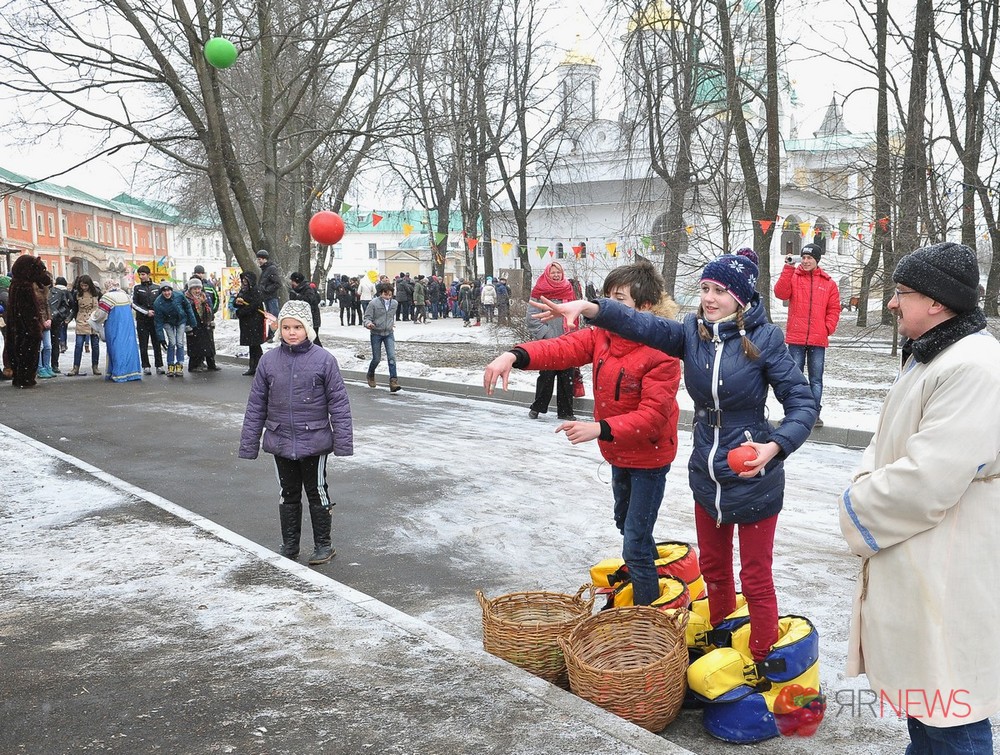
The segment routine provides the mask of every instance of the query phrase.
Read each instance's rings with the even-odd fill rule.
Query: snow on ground
[[[593,443],[572,447],[556,429],[555,418],[531,421],[524,412],[496,403],[440,397],[427,393],[412,395],[428,409],[407,428],[412,443],[406,455],[379,441],[380,427],[356,426],[354,463],[360,468],[381,468],[405,481],[416,475],[456,480],[448,495],[430,499],[395,531],[393,549],[429,559],[445,559],[501,592],[540,589],[573,592],[588,579],[588,567],[599,559],[618,555],[622,543],[611,517],[610,471]],[[781,612],[808,616],[817,627],[821,638],[822,681],[830,701],[827,720],[814,740],[784,740],[755,747],[755,752],[805,753],[810,752],[865,753],[900,752],[906,739],[905,724],[856,705],[867,681],[844,678],[849,616],[858,560],[849,554],[839,532],[836,503],[860,458],[860,451],[808,443],[788,460],[785,502],[776,537],[774,571]],[[871,430],[877,421],[877,400],[895,377],[895,361],[879,354],[857,351],[857,359],[826,373],[831,397],[838,396],[837,387],[856,387],[855,378],[874,394],[864,401],[828,398],[823,412],[826,424]],[[686,477],[686,460],[690,452],[691,433],[681,431],[678,459],[670,473],[655,535],[661,540],[696,541],[692,505]],[[491,327],[468,328],[449,318],[420,325],[400,322],[395,333],[398,341],[496,345],[498,353],[509,343]],[[473,595],[458,603],[442,603],[429,594],[421,619],[471,643],[480,642],[480,612]],[[361,328],[330,324],[320,333],[357,341],[358,347],[331,348],[343,369],[365,370],[368,358],[368,333]],[[483,364],[463,369],[435,369],[419,363],[399,363],[400,374],[468,384],[481,384]],[[665,733],[668,738],[702,753],[705,736],[685,717]],[[222,321],[215,330],[218,353],[242,356],[236,322]],[[534,374],[514,374],[514,386],[530,390]],[[37,483],[44,487],[73,485],[72,481],[43,476]],[[130,557],[123,551],[102,554],[113,561]],[[9,445],[0,444],[0,457],[14,452]],[[682,393],[682,407],[691,401]],[[395,400],[387,394],[375,400]]]

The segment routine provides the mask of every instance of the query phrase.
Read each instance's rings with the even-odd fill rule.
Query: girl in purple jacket
[[[335,554],[331,544],[331,507],[326,480],[326,460],[331,451],[336,456],[353,456],[353,424],[348,396],[335,356],[313,343],[315,336],[309,304],[303,301],[288,301],[278,314],[281,345],[265,354],[258,363],[248,399],[242,431],[239,458],[257,459],[263,431],[263,450],[274,455],[280,486],[279,513],[283,543],[279,553],[294,560],[299,554],[302,491],[304,487],[309,506],[315,549],[308,564],[321,564],[330,561]]]

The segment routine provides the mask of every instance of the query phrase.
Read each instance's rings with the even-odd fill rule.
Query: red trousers
[[[707,585],[711,624],[715,626],[736,609],[736,594],[733,560],[733,546],[734,528],[738,527],[740,558],[740,582],[750,615],[750,649],[754,661],[762,661],[778,638],[778,612],[772,572],[773,543],[778,515],[756,522],[736,525],[728,524],[717,525],[715,520],[701,505],[695,504],[695,517],[701,570]]]

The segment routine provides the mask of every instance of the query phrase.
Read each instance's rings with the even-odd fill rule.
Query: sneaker
[[[329,562],[335,555],[335,551],[331,545],[316,546],[316,547],[313,553],[309,558],[308,563],[311,565],[316,565]]]
[[[534,410],[529,410],[528,416],[532,419],[537,419],[539,415],[539,412]]]
[[[41,368],[36,371],[37,377],[41,379],[47,379],[56,377],[55,373],[51,369],[47,368]]]
[[[156,374],[159,375],[163,375],[167,374],[165,369],[161,367],[157,367],[156,370]]]
[[[143,369],[143,374],[147,376],[152,375],[151,368],[147,367]]]

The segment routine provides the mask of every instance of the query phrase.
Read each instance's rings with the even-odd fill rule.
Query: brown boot
[[[97,365],[93,365],[92,372],[93,375],[98,376],[102,375],[101,371]]]
[[[398,382],[398,378],[390,378],[390,392],[397,392],[402,389]]]
[[[376,388],[377,386],[374,372],[368,372],[367,375],[367,383],[370,388]]]
[[[79,368],[78,366],[74,366],[67,374],[67,375],[72,376],[78,376],[79,374]]]

